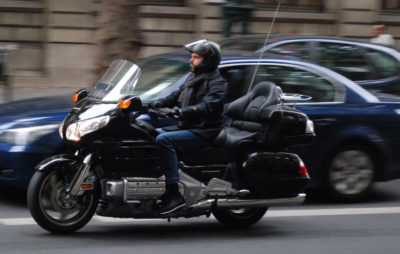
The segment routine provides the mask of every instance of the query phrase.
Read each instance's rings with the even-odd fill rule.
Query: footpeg
[[[205,191],[206,195],[211,196],[225,196],[234,195],[238,194],[238,191],[236,189],[232,188],[232,184],[229,182],[216,178],[212,178],[207,185],[205,189]]]

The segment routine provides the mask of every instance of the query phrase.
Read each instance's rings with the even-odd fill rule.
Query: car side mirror
[[[78,90],[78,91],[74,93],[73,97],[73,101],[76,103],[83,99],[83,98],[87,97],[88,94],[86,89],[82,89]]]

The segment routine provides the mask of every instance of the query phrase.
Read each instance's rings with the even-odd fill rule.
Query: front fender
[[[70,164],[79,160],[80,159],[76,156],[72,154],[57,154],[59,155],[55,155],[48,158],[39,163],[35,168],[38,171],[46,171],[51,169],[52,167],[53,166],[59,164],[66,164],[64,163]]]

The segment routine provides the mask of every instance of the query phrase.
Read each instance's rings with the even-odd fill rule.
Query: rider
[[[208,145],[217,135],[222,127],[222,114],[224,102],[226,94],[227,83],[220,75],[218,67],[221,58],[219,45],[213,41],[205,40],[199,40],[185,45],[185,49],[191,53],[190,66],[192,72],[181,87],[170,95],[164,98],[149,103],[150,108],[159,108],[159,112],[164,116],[170,116],[178,118],[179,122],[178,126],[165,128],[166,131],[157,136],[156,141],[160,149],[161,166],[165,176],[166,186],[166,191],[161,197],[161,202],[159,209],[159,214],[168,214],[186,205],[185,201],[179,190],[178,184],[179,180],[178,163],[177,153],[192,153]]]

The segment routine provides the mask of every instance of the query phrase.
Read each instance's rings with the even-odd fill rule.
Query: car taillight
[[[308,175],[308,172],[306,167],[302,161],[301,161],[299,169],[299,175],[306,176]]]

